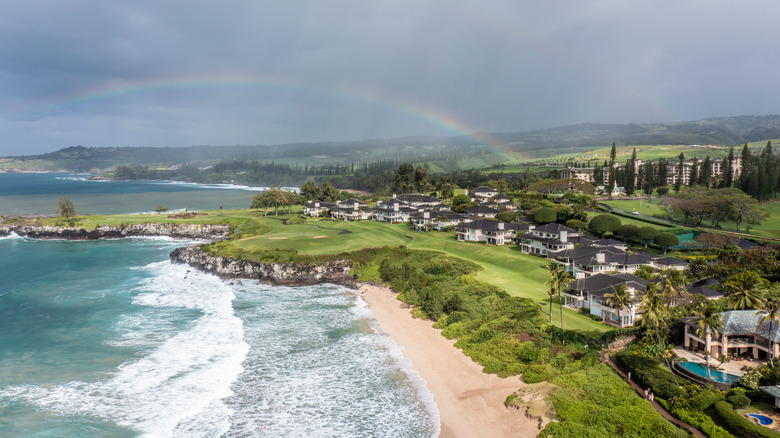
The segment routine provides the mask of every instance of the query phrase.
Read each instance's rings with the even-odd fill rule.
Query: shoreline
[[[504,402],[509,395],[527,385],[517,376],[512,376],[504,379],[492,374],[482,372],[482,366],[475,362],[454,345],[455,341],[446,339],[439,330],[432,327],[433,321],[417,319],[412,316],[410,307],[397,299],[397,294],[389,288],[361,283],[356,289],[381,327],[402,350],[403,355],[412,362],[412,367],[425,382],[427,388],[433,395],[441,422],[439,436],[443,438],[463,437],[537,437],[540,423],[527,417],[519,410],[504,407]]]

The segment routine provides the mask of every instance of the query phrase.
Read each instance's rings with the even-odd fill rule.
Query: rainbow
[[[194,76],[190,75],[132,81],[119,81],[93,88],[43,104],[14,111],[10,114],[1,118],[7,121],[25,119],[29,117],[53,114],[75,106],[121,99],[144,94],[156,94],[168,92],[225,89],[254,89],[304,91],[310,93],[331,96],[386,108],[430,124],[455,135],[471,137],[481,144],[499,147],[488,135],[479,133],[473,128],[444,111],[415,102],[396,97],[389,97],[374,90],[364,88],[339,86],[334,88],[318,88],[291,80],[268,76],[232,74]]]

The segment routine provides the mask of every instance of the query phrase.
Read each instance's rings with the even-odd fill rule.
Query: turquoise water
[[[195,210],[215,210],[221,206],[225,209],[234,208],[248,208],[255,193],[262,188],[257,188],[227,185],[210,185],[164,182],[158,181],[90,181],[87,175],[80,175],[57,173],[27,174],[0,173],[0,215],[39,214],[56,214],[57,199],[63,195],[68,195],[80,213],[107,214],[153,212],[158,205],[168,208],[172,211]]]
[[[741,377],[715,370],[710,370],[710,378],[714,381],[730,384],[736,383]],[[694,373],[706,378],[707,374],[706,367],[698,363],[690,362],[680,362],[679,365],[684,368]]]
[[[432,395],[390,338],[381,332],[358,294],[339,286],[325,285],[295,288],[266,286],[252,281],[225,281],[182,265],[171,265],[168,254],[175,248],[190,243],[161,238],[78,242],[7,237],[0,240],[0,437],[253,437],[258,436],[343,437],[388,436],[421,437],[438,435],[439,421]],[[85,200],[98,195],[123,196],[125,209],[136,210],[152,196],[183,196],[179,187],[153,183],[116,182],[106,194],[91,184],[104,184],[61,176],[0,174],[0,206],[10,198],[53,197],[77,187],[97,193],[81,192]],[[239,191],[251,198],[253,191],[191,187],[194,201],[187,209],[208,208],[209,197]],[[163,187],[160,192],[144,191],[157,184]],[[84,201],[84,208],[100,207]],[[28,189],[16,186],[30,182]]]

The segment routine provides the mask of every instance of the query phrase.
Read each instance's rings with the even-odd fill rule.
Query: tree
[[[626,194],[630,196],[634,194],[635,190],[636,182],[636,150],[634,147],[631,158],[627,161],[626,165],[625,180],[624,185]]]
[[[685,157],[683,152],[681,152],[678,157],[679,161],[677,171],[677,178],[674,187],[675,192],[679,192],[682,185],[682,180],[684,165]]]
[[[772,335],[774,326],[780,323],[780,298],[772,298],[765,303],[765,310],[760,311],[759,314],[763,314],[763,317],[760,321],[760,326],[767,322],[770,322],[769,333],[769,342],[770,358],[769,362],[772,368],[774,368],[773,360],[774,361],[772,352],[774,351],[773,342],[774,337]]]
[[[737,232],[739,232],[741,223],[746,220],[752,224],[759,224],[770,215],[759,205],[757,200],[741,192],[739,193],[733,193],[729,196],[728,201],[729,208],[728,213],[729,218],[735,222]]]
[[[338,201],[340,196],[339,192],[333,185],[330,181],[327,181],[322,184],[322,200],[326,202],[333,202]]]
[[[264,217],[267,213],[266,207],[270,206],[269,200],[269,196],[268,198],[267,192],[263,191],[264,192],[257,193],[253,198],[251,203],[250,208],[257,209],[264,209]]]
[[[471,205],[471,200],[469,196],[464,194],[460,194],[453,197],[452,202],[452,210],[458,213],[462,213],[466,211]]]
[[[563,265],[559,265],[561,266],[556,273],[556,282],[559,301],[560,321],[560,328],[563,329],[563,310],[562,289],[568,286],[574,279],[571,273],[567,271]]]
[[[697,257],[692,259],[689,263],[689,271],[690,275],[698,279],[702,278],[707,267],[707,260],[703,257]]]
[[[415,190],[421,193],[431,189],[433,187],[430,181],[430,177],[427,169],[418,166],[414,172],[414,186]]]
[[[601,214],[594,217],[589,224],[589,228],[593,233],[598,234],[603,238],[608,231],[614,233],[621,225],[620,219],[616,216],[609,214]]]
[[[655,228],[650,226],[642,226],[637,229],[637,237],[643,242],[645,247],[647,247],[648,243],[656,237],[659,231]]]
[[[708,303],[704,303],[694,312],[697,322],[696,334],[701,339],[705,339],[705,358],[708,382],[711,390],[711,374],[709,365],[710,349],[710,336],[716,336],[723,330],[723,322],[721,316],[712,305]]]
[[[534,221],[540,224],[544,224],[554,222],[557,220],[557,212],[555,208],[551,207],[542,207],[535,210],[533,215]]]
[[[617,177],[615,164],[616,156],[616,149],[615,142],[613,142],[610,153],[609,171],[607,188],[608,194],[611,197],[615,187]]]
[[[674,378],[675,384],[679,385],[667,357],[663,352],[663,344],[658,330],[660,326],[666,325],[665,318],[668,313],[668,308],[664,302],[661,295],[657,290],[657,285],[654,283],[648,283],[645,287],[645,292],[640,304],[640,306],[644,311],[641,321],[641,325],[652,327],[657,339],[659,349],[671,373]]]
[[[608,293],[604,295],[606,304],[616,310],[619,322],[619,328],[624,345],[625,347],[625,338],[623,332],[623,322],[621,314],[621,311],[627,309],[632,302],[632,298],[625,284],[621,284],[616,287],[612,287],[614,293]]]
[[[655,242],[664,252],[665,255],[670,247],[675,246],[679,244],[679,238],[675,235],[671,233],[667,232],[661,232],[656,235],[654,239]]]
[[[75,206],[71,200],[67,195],[63,195],[62,197],[58,198],[58,203],[57,210],[59,215],[67,221],[76,216],[77,212]]]
[[[169,208],[160,205],[158,204],[159,205],[155,208],[155,212],[156,212],[159,214],[161,214],[169,210],[167,209]]]
[[[698,183],[705,187],[709,188],[711,183],[712,177],[712,163],[710,159],[709,155],[707,155],[701,165],[699,173],[699,179]]]
[[[734,149],[735,148],[731,147],[728,156],[723,163],[723,173],[722,178],[718,186],[720,188],[729,188],[732,186],[734,174]]]
[[[322,191],[318,185],[312,181],[308,180],[300,186],[299,192],[301,196],[308,201],[320,200],[322,195]]]
[[[733,310],[756,309],[764,304],[761,292],[768,286],[769,282],[753,271],[747,271],[735,275],[728,279],[723,285],[723,289],[726,294]]]
[[[508,211],[503,211],[495,215],[496,219],[503,222],[513,222],[516,218],[516,216],[514,212]]]
[[[452,199],[454,195],[454,185],[452,179],[452,177],[448,175],[445,175],[440,178],[437,187],[438,192],[439,191],[440,195],[443,200]]]
[[[659,286],[659,290],[668,306],[674,306],[679,305],[682,299],[690,296],[686,288],[687,284],[687,279],[682,271],[668,270],[664,272],[664,277]]]
[[[615,233],[620,236],[625,240],[632,237],[636,236],[638,229],[637,225],[629,224],[623,224],[618,227]]]
[[[558,278],[557,272],[564,267],[557,262],[551,261],[546,267],[548,273],[550,277],[550,280],[546,281],[545,285],[550,287],[546,291],[550,297],[549,306],[549,321],[551,324],[552,318],[552,301],[557,292],[558,286],[557,282]]]
[[[405,163],[400,165],[394,174],[394,181],[397,187],[400,189],[401,193],[405,193],[413,188],[415,184],[415,167],[411,164]]]

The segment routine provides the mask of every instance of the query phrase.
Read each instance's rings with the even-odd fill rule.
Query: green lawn
[[[541,258],[521,253],[516,245],[498,247],[482,244],[456,241],[454,233],[434,232],[425,233],[413,231],[408,224],[386,224],[374,221],[349,222],[317,219],[308,220],[304,223],[283,225],[280,217],[253,218],[268,225],[271,229],[267,233],[238,240],[234,244],[245,250],[264,248],[296,249],[301,255],[323,255],[357,250],[363,248],[390,245],[406,245],[413,249],[435,250],[478,263],[483,269],[477,273],[477,279],[502,288],[512,295],[529,298],[541,305],[546,313],[549,305],[549,297],[546,293],[544,283],[548,279],[544,266],[550,262]],[[596,338],[610,328],[604,324],[596,322],[576,312],[564,307],[564,327]],[[553,303],[553,324],[560,325],[559,306]]]

